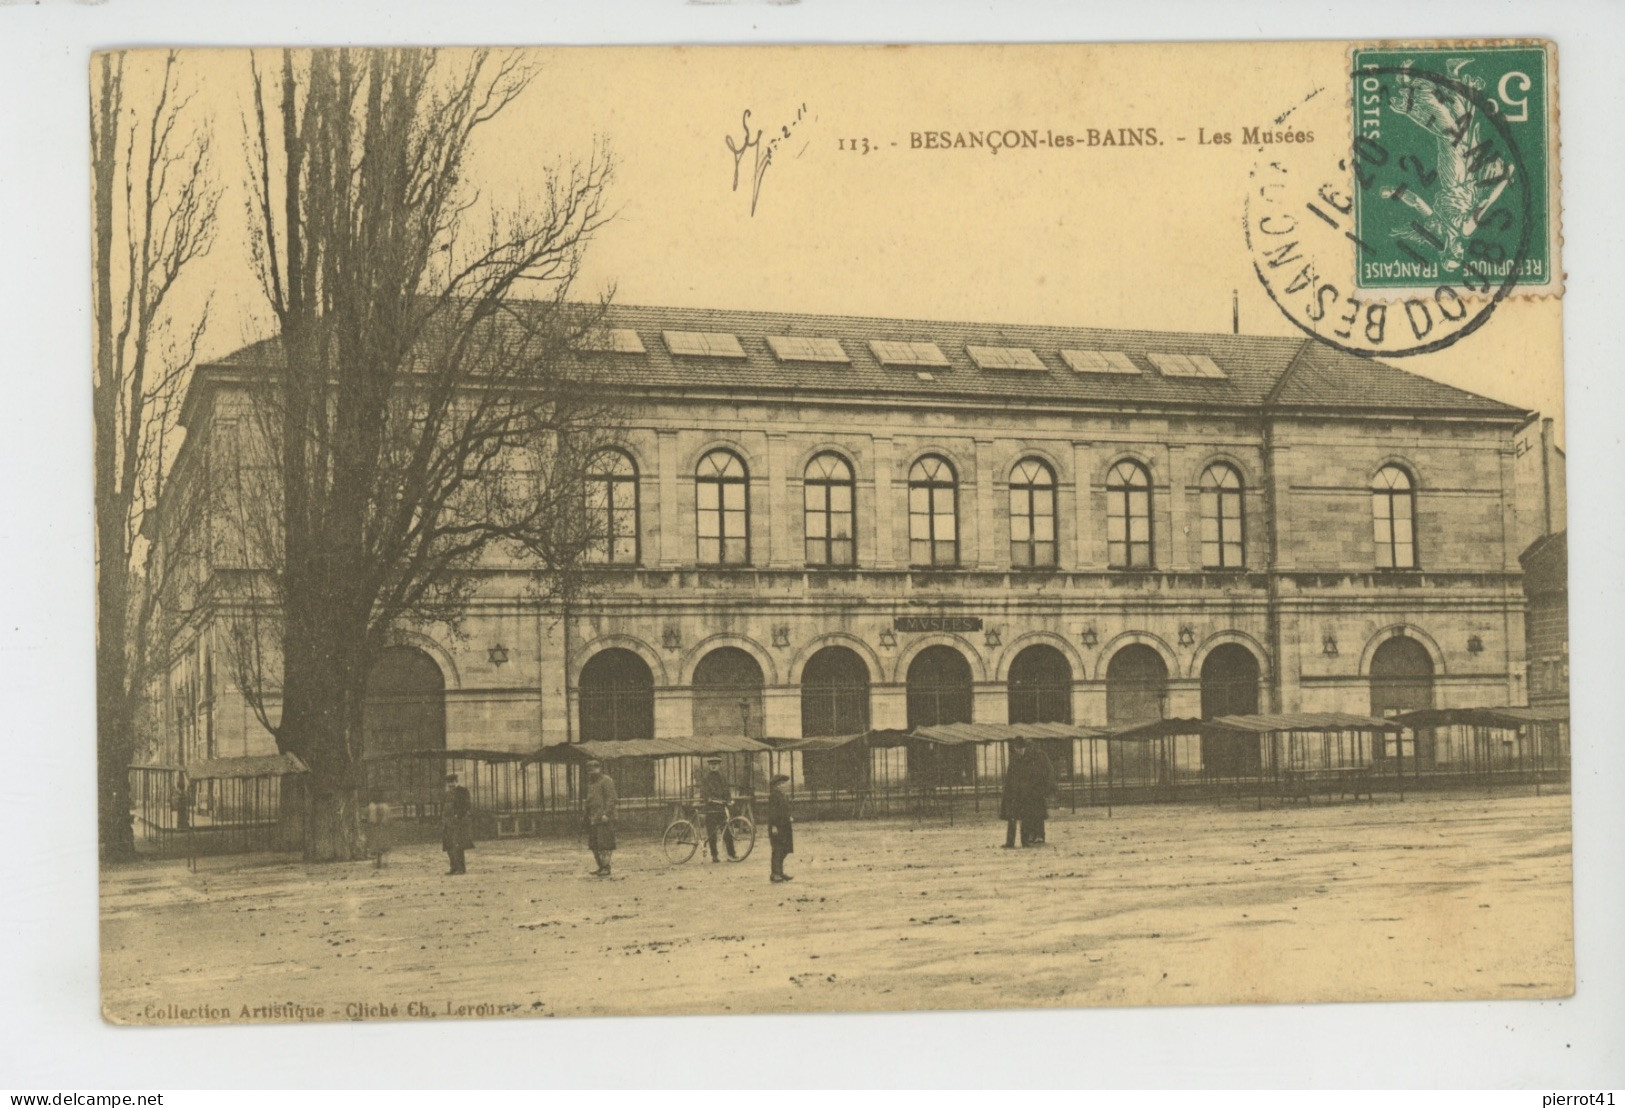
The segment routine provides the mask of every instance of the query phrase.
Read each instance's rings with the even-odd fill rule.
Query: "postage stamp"
[[[1355,176],[1356,287],[1399,294],[1430,293],[1442,283],[1462,282],[1468,291],[1490,296],[1507,280],[1514,295],[1561,292],[1555,212],[1555,104],[1550,43],[1355,48],[1352,52]]]
[[[1380,45],[1350,47],[1347,57],[1351,93],[1340,123],[1321,86],[1308,88],[1274,120],[1313,133],[1343,131],[1348,140],[1325,147],[1260,142],[1255,148],[1244,217],[1245,234],[1258,282],[1286,319],[1305,333],[1358,356],[1413,356],[1444,350],[1485,326],[1504,300],[1561,293],[1555,113],[1555,54],[1549,43]]]

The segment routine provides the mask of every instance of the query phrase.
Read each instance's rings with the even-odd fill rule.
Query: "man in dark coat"
[[[466,864],[465,851],[473,846],[473,827],[471,797],[468,789],[460,785],[456,774],[448,774],[445,778],[446,788],[443,810],[443,850],[449,855],[450,865],[448,875],[466,874]]]
[[[1019,827],[1021,846],[1044,844],[1048,797],[1053,787],[1053,769],[1047,758],[1037,746],[1018,737],[1010,745],[1011,755],[1006,774],[999,815],[1006,821],[1007,837],[1004,848],[1016,848]]]
[[[709,851],[713,862],[720,861],[718,850],[718,835],[720,831],[729,859],[736,859],[736,852],[733,837],[726,825],[729,817],[728,808],[732,798],[730,786],[722,771],[722,757],[713,755],[707,758],[707,768],[701,778],[701,795],[704,813]]]
[[[1003,847],[1007,849],[1016,849],[1019,820],[1017,798],[1020,786],[1020,762],[1025,750],[1025,739],[1015,738],[1008,746],[1008,758],[998,817],[1006,822],[1007,837]]]
[[[1019,815],[1024,845],[1041,845],[1045,843],[1048,800],[1055,788],[1055,777],[1053,765],[1037,742],[1028,742],[1023,759],[1025,764],[1022,776],[1023,798]]]
[[[615,822],[617,813],[618,797],[614,780],[602,771],[600,763],[593,761],[587,764],[588,784],[585,797],[585,816],[588,844],[598,866],[591,875],[603,877],[611,876],[611,859],[616,846]]]
[[[768,826],[771,849],[771,882],[776,883],[791,881],[792,877],[784,873],[784,861],[788,854],[793,852],[793,822],[786,785],[791,778],[783,774],[772,777],[768,808]]]

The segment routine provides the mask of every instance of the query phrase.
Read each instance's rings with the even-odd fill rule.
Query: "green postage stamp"
[[[1451,285],[1467,296],[1501,297],[1561,293],[1554,55],[1549,42],[1418,47],[1394,46],[1357,47],[1352,51],[1355,232],[1357,286],[1383,297],[1431,294],[1442,285]]]

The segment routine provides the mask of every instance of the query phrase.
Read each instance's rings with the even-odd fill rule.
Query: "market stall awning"
[[[473,760],[491,762],[510,762],[523,760],[531,756],[531,752],[522,751],[469,748],[425,748],[416,750],[396,751],[368,756],[364,760],[370,762],[413,760]]]
[[[1204,721],[1207,730],[1239,732],[1260,734],[1274,732],[1398,732],[1404,728],[1400,722],[1355,714],[1328,712],[1309,713],[1262,714],[1223,716]]]
[[[917,728],[912,734],[922,740],[947,745],[1009,741],[1017,739],[1060,739],[1067,740],[1097,736],[1102,733],[1099,729],[1080,725],[1063,723],[956,723]]]
[[[776,750],[783,751],[808,750],[814,751],[833,750],[861,742],[869,746],[886,747],[902,745],[914,736],[909,731],[899,729],[882,728],[863,732],[834,736],[825,736],[794,738],[769,737],[762,740]]]
[[[817,751],[838,749],[864,740],[869,736],[867,731],[842,735],[792,738],[788,737],[766,737],[762,741],[776,751],[812,750]]]
[[[279,753],[268,755],[207,759],[182,768],[192,780],[215,780],[238,779],[308,773],[308,767],[293,753]]]
[[[1475,708],[1440,708],[1416,710],[1395,717],[1397,721],[1415,730],[1458,725],[1511,729],[1534,723],[1568,722],[1569,712],[1566,706],[1533,707],[1521,706],[1500,706]]]
[[[541,752],[528,755],[531,759],[543,762],[581,762],[589,760],[604,760],[765,752],[773,749],[761,741],[744,736],[709,735],[663,738],[620,740],[594,740],[545,747]]]
[[[1148,740],[1177,735],[1197,735],[1204,731],[1209,721],[1195,718],[1151,718],[1105,725],[1095,733],[1110,739],[1129,740]]]

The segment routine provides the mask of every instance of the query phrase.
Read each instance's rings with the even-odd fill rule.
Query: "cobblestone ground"
[[[115,868],[102,876],[104,1014],[114,1022],[191,1022],[202,1009],[210,1019],[377,1018],[460,1015],[586,1015],[1568,996],[1573,987],[1569,798],[1456,794],[1293,808],[1153,806],[1057,815],[1042,848],[1002,850],[1002,823],[800,823],[790,885],[769,884],[765,834],[746,863],[667,865],[656,842],[623,837],[612,880],[589,877],[590,856],[575,842],[531,839],[480,843],[465,877],[444,877],[445,858],[431,843],[399,848],[380,871],[365,863],[315,866],[259,859],[205,858],[196,874],[174,861]]]

